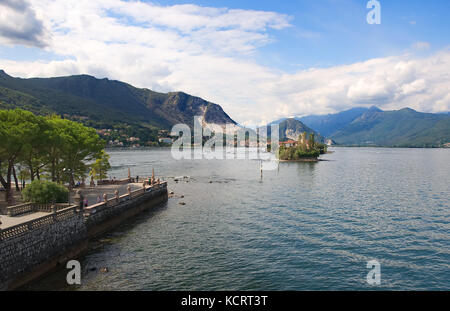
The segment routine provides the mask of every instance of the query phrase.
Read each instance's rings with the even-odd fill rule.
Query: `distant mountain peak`
[[[301,121],[299,121],[292,117],[288,117],[290,118],[287,118],[281,122],[300,122],[301,124]]]
[[[4,70],[0,69],[0,76],[3,76],[10,77]]]
[[[280,122],[275,121],[267,125],[267,136],[271,135],[271,125],[278,124],[279,126],[279,139],[282,141],[289,139],[297,140],[300,135],[305,132],[308,134],[316,134],[316,140],[322,142],[324,140],[322,136],[312,129],[304,124],[304,123],[300,121],[295,118],[287,118],[278,121]]]
[[[405,108],[404,108],[398,111],[411,112],[417,112],[417,111],[411,108],[407,107]]]
[[[381,112],[384,110],[382,110],[376,106],[371,106],[369,109],[369,111]]]

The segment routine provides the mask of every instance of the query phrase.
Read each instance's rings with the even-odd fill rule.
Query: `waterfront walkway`
[[[0,215],[0,221],[3,223],[0,225],[0,229],[5,229],[16,225],[36,219],[50,214],[51,213],[41,212],[37,212],[33,213],[11,217],[3,215]]]
[[[88,201],[88,206],[90,206],[98,203],[98,196],[100,196],[100,201],[103,201],[103,194],[107,194],[107,198],[109,199],[115,196],[114,191],[118,190],[120,196],[129,192],[127,190],[128,186],[130,186],[132,191],[139,189],[142,189],[142,183],[129,183],[131,184],[117,185],[105,185],[93,187],[87,187],[83,189],[80,189],[83,195]],[[71,195],[71,199],[70,203],[73,203],[73,196],[75,195],[75,191]]]
[[[127,189],[129,185],[132,191],[142,188],[142,183],[129,183],[131,184],[117,185],[104,185],[93,187],[88,187],[81,189],[76,189],[81,191],[83,195],[88,201],[88,206],[94,205],[98,203],[98,195],[102,201],[103,199],[103,194],[107,194],[107,198],[109,199],[115,196],[114,192],[118,190],[120,195],[128,193]],[[3,224],[0,224],[0,229],[4,229],[39,218],[51,214],[46,212],[32,212],[34,213],[25,214],[11,217],[4,215],[0,215],[0,220]],[[70,201],[73,205],[73,197],[77,191],[71,191]]]

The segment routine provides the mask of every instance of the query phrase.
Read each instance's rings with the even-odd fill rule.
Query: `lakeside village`
[[[112,127],[96,129],[97,134],[106,142],[106,147],[109,148],[121,147],[130,148],[153,147],[171,147],[178,137],[171,135],[171,131],[153,128],[149,131],[151,134],[136,130],[129,126],[122,124],[117,124]],[[325,145],[318,143],[310,143],[312,137],[306,138],[307,133],[303,133],[296,141],[290,138],[279,142],[280,150],[283,150],[280,160],[300,159],[303,158],[314,157],[316,153],[311,153],[312,150],[317,148],[320,154],[326,153],[326,146],[334,145],[334,142],[330,139],[327,140]],[[250,141],[247,134],[246,139],[238,142],[235,136],[235,147],[259,147],[259,143]],[[76,122],[83,123],[89,119],[83,116],[74,116],[66,114],[61,117]],[[270,145],[270,138],[267,143]],[[313,134],[312,140],[315,139]],[[203,142],[206,141],[204,136]]]
[[[314,141],[314,134],[307,139],[307,133],[302,133],[297,141],[290,139],[279,142],[280,152],[281,150],[280,160],[299,160],[303,158],[311,158],[318,157],[318,155],[326,153],[327,146],[331,146],[333,144],[332,140],[328,140],[326,144],[318,143]],[[97,134],[106,141],[108,147],[127,147],[136,148],[148,146],[157,147],[155,146],[166,147],[171,147],[177,137],[173,137],[169,135],[169,131],[165,130],[158,130],[158,142],[143,142],[137,137],[130,136],[116,129],[99,129],[101,130],[96,130]],[[258,143],[249,142],[248,140],[238,142],[240,143],[235,145],[235,147],[259,147]]]
[[[173,142],[173,138],[169,137],[169,131],[165,130],[158,130],[158,141],[143,141],[138,137],[131,136],[119,129],[109,129],[102,129],[96,130],[97,134],[103,139],[107,142],[107,147],[129,147],[133,148],[146,147],[167,147],[171,146]]]
[[[169,131],[146,125],[141,126],[131,125],[124,123],[116,123],[100,121],[95,121],[86,116],[63,114],[62,113],[61,118],[84,124],[89,127],[94,128],[99,136],[104,140],[107,148],[122,147],[134,148],[145,147],[168,147],[172,145],[173,140],[169,135]]]

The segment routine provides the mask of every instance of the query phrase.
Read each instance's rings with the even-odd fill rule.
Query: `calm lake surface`
[[[133,175],[148,176],[154,167],[156,175],[165,177],[175,194],[165,205],[140,215],[93,242],[90,251],[82,260],[82,285],[75,288],[65,285],[65,271],[57,272],[33,285],[31,289],[128,290],[361,290],[374,289],[397,290],[450,290],[450,150],[431,149],[333,148],[334,153],[322,156],[326,161],[315,163],[280,163],[278,170],[265,171],[261,182],[259,161],[247,160],[173,160],[169,149],[129,150],[110,150],[112,168],[110,175],[126,178],[129,166]],[[367,262],[374,259],[381,263],[381,285],[376,288],[366,283]],[[174,182],[172,176],[190,176],[189,182]],[[109,273],[100,273],[101,267],[108,267]]]

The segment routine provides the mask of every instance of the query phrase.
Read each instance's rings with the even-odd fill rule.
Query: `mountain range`
[[[322,115],[313,115],[296,118],[300,121],[319,132],[326,137],[330,137],[339,130],[343,129],[345,127],[364,114],[370,110],[375,111],[382,111],[375,107],[367,109],[367,108],[358,107],[354,108],[334,114]]]
[[[49,114],[54,113],[99,129],[118,129],[130,136],[137,136],[143,141],[157,141],[160,130],[170,130],[173,125],[181,123],[193,126],[194,116],[202,116],[204,123],[220,125],[231,124],[238,128],[237,123],[218,105],[197,97],[181,92],[160,93],[144,88],[138,88],[123,82],[106,79],[100,79],[87,75],[81,75],[51,78],[35,78],[25,79],[12,77],[0,69],[0,109],[21,108],[39,114]],[[291,118],[285,118],[272,122],[280,125],[280,140],[297,139],[302,132],[314,133],[319,141],[331,138],[337,145],[364,146],[417,147],[441,147],[450,142],[450,113],[435,114],[418,112],[408,108],[395,111],[383,111],[376,107],[367,108],[359,107],[333,114],[323,115],[314,115]]]
[[[409,108],[405,108],[397,111],[384,111],[374,106],[369,108],[361,107],[354,108],[334,114],[320,115],[312,115],[300,117],[294,117],[295,120],[302,122],[305,126],[315,130],[319,134],[331,140],[337,145],[356,146],[375,146],[398,147],[441,147],[450,142],[450,113],[422,113]],[[287,119],[281,119],[271,123],[279,123]]]
[[[0,69],[0,108],[22,108],[38,113],[55,113],[72,117],[77,117],[96,127],[111,127],[115,124],[122,123],[134,126],[154,127],[169,130],[174,125],[180,123],[193,125],[194,116],[203,116],[206,123],[230,124],[236,124],[223,110],[220,106],[191,95],[182,92],[160,93],[147,89],[137,88],[123,82],[106,79],[99,79],[86,75],[51,78],[38,78],[24,79],[11,77]]]
[[[337,144],[357,146],[381,146],[404,147],[440,147],[450,142],[450,115],[426,113],[421,113],[409,108],[405,108],[397,111],[382,111],[379,109],[370,109],[354,120],[343,127],[338,129],[330,136]]]

